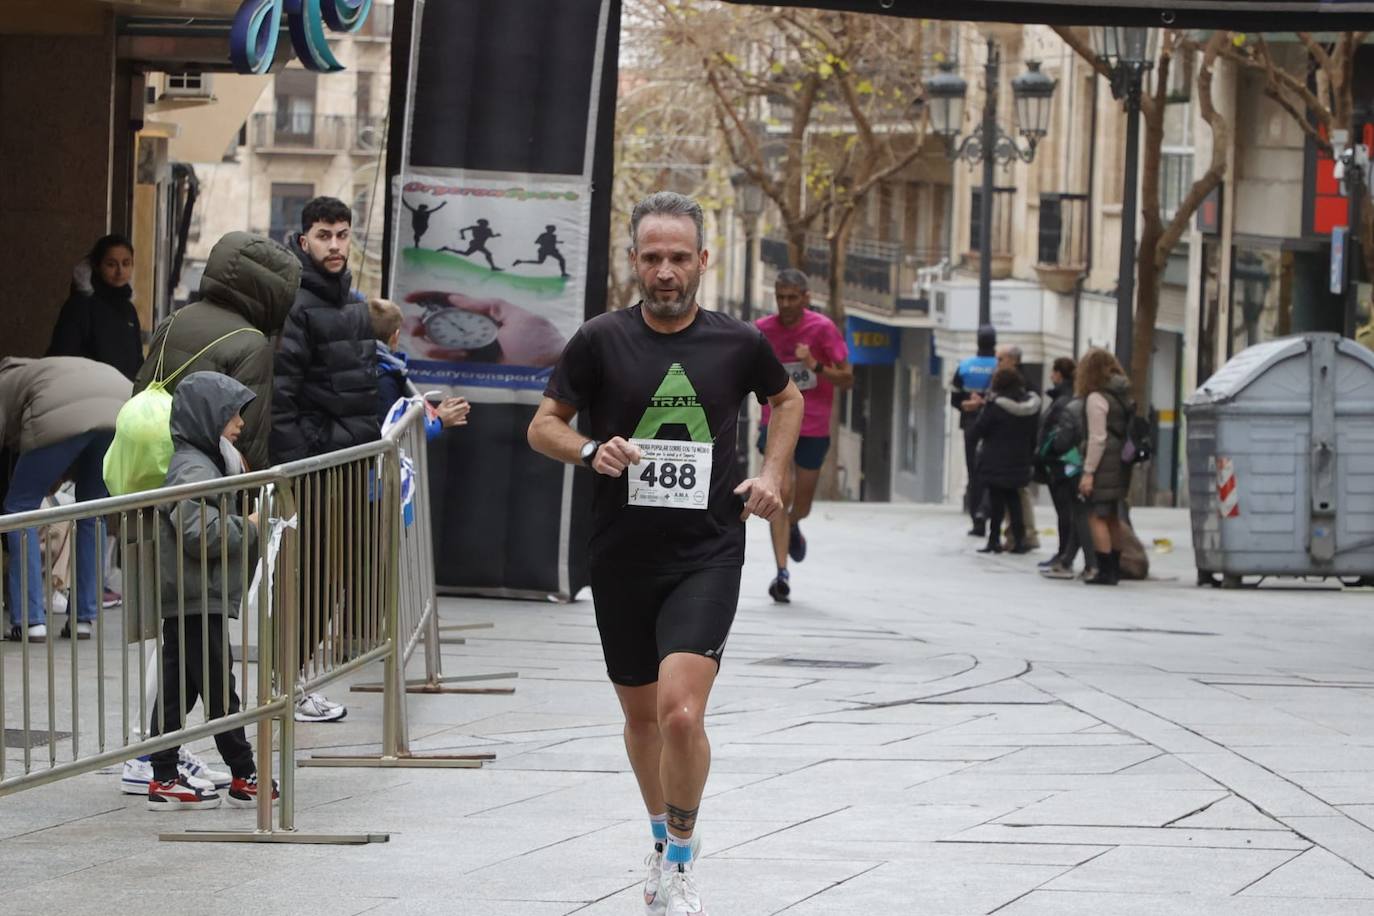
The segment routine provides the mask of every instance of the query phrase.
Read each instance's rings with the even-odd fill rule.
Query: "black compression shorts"
[[[720,661],[736,613],[742,568],[730,566],[659,575],[628,574],[592,569],[591,580],[596,619],[610,681],[625,686],[643,686],[657,682],[660,662],[671,653],[687,652]]]

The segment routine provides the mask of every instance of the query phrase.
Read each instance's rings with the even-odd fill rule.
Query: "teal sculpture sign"
[[[335,72],[345,69],[329,48],[325,27],[336,32],[357,32],[371,11],[373,0],[245,0],[233,19],[230,38],[230,60],[236,71],[245,74],[263,74],[269,70],[275,58],[283,17],[287,19],[293,48],[305,67],[318,72]]]

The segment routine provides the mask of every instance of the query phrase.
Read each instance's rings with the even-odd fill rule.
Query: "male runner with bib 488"
[[[643,894],[648,916],[705,916],[694,870],[696,817],[711,762],[704,722],[705,709],[737,607],[745,540],[744,520],[753,514],[768,519],[784,511],[780,495],[787,463],[791,461],[802,419],[803,398],[760,331],[731,317],[699,308],[695,296],[709,255],[703,246],[703,212],[694,199],[661,191],[636,204],[630,220],[631,258],[643,298],[636,306],[590,319],[568,342],[529,430],[529,444],[543,455],[596,472],[589,564],[596,619],[607,669],[625,716],[624,740],[651,822],[654,844]],[[741,401],[751,393],[772,406],[769,444],[760,476],[740,482],[736,468],[736,422]],[[570,425],[580,411],[589,439]]]

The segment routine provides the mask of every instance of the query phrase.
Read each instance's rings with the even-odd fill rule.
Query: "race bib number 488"
[[[641,461],[627,468],[629,506],[706,510],[709,497],[713,447],[712,443],[647,439],[634,439],[630,440],[641,450]]]

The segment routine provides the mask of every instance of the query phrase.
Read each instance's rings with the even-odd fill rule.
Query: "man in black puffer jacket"
[[[377,389],[373,335],[366,303],[350,300],[351,275],[347,268],[352,213],[349,208],[338,199],[323,197],[309,201],[302,214],[302,234],[292,236],[288,244],[301,262],[301,285],[284,327],[274,362],[271,447],[273,461],[280,463],[326,453],[375,440],[380,436],[376,413]]]
[[[351,298],[351,276],[347,268],[352,211],[338,199],[323,197],[309,201],[302,213],[302,233],[291,237],[288,244],[301,262],[301,286],[286,323],[274,362],[271,449],[274,462],[282,463],[323,454],[376,440],[380,437],[374,332],[366,303]],[[300,610],[301,624],[300,662],[307,676],[318,671],[318,662],[330,656],[320,652],[320,644],[332,630],[335,636],[362,632],[355,598],[364,592],[359,583],[330,570],[326,559],[342,551],[343,519],[328,499],[315,506],[322,540],[305,550],[300,557],[301,576]],[[297,700],[294,718],[301,722],[334,722],[346,716],[346,708],[312,692]]]

